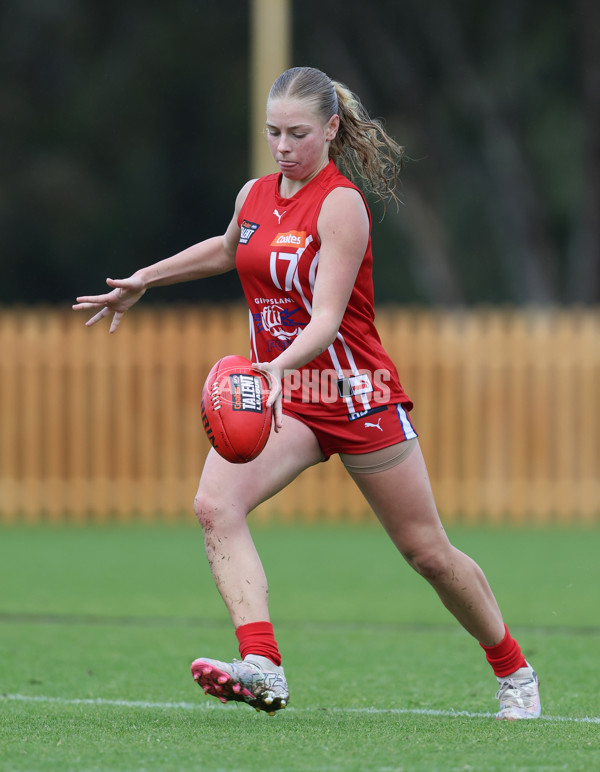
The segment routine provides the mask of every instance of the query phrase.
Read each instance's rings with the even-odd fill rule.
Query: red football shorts
[[[337,453],[354,454],[364,454],[390,446],[418,436],[409,418],[408,413],[401,404],[390,404],[380,405],[368,411],[365,415],[349,420],[348,414],[336,415],[325,406],[311,404],[309,409],[303,409],[309,406],[303,405],[297,411],[294,404],[284,400],[283,413],[292,417],[308,426],[316,436],[324,456],[324,460]]]

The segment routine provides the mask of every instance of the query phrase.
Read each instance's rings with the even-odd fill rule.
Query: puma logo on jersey
[[[273,212],[273,213],[278,219],[278,224],[282,223],[281,222],[281,219],[286,212],[287,210],[280,214],[276,208]]]
[[[380,425],[381,418],[379,418],[377,422],[378,423],[365,422],[364,426],[366,427],[364,428],[376,428],[381,431],[383,432],[384,431],[382,427]]]

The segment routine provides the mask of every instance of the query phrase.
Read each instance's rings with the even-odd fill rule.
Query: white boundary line
[[[22,702],[45,703],[62,705],[89,706],[106,706],[166,710],[223,710],[223,706],[211,703],[129,701],[117,699],[91,698],[78,698],[70,699],[57,697],[15,694],[0,694],[0,700]],[[325,708],[327,712],[339,714],[367,714],[417,715],[438,717],[493,718],[495,713],[427,709],[408,709],[392,708],[388,709],[370,708],[346,708],[333,707]],[[540,720],[557,723],[600,724],[600,717],[585,717],[547,716],[541,715]],[[314,712],[315,708],[298,708],[290,707],[285,712]]]

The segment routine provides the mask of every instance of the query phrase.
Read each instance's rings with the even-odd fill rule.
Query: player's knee
[[[451,569],[449,563],[444,554],[432,549],[422,549],[405,555],[408,562],[417,573],[433,584],[435,584],[447,575]]]
[[[212,490],[205,489],[201,486],[194,499],[194,512],[205,533],[218,531],[223,532],[237,528],[241,522],[245,521],[248,511],[244,506],[243,502],[238,502],[233,496],[228,496],[226,491]]]
[[[194,511],[198,521],[203,529],[209,528],[214,526],[214,517],[216,509],[216,503],[212,497],[207,496],[199,490],[194,499]]]

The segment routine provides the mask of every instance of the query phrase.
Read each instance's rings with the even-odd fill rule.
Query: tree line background
[[[595,0],[505,0],[500,4],[463,0],[293,0],[293,64],[309,64],[346,83],[406,150],[399,211],[373,203],[376,299],[380,303],[467,305],[486,303],[598,303],[600,294],[600,4]],[[102,291],[106,276],[122,276],[202,239],[223,232],[231,216],[236,193],[250,175],[249,3],[245,0],[171,0],[167,3],[126,0],[95,2],[22,0],[0,6],[0,103],[2,135],[0,190],[0,231],[2,235],[1,303],[70,303],[77,294]],[[153,292],[147,301],[232,299],[242,294],[235,273]]]

